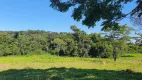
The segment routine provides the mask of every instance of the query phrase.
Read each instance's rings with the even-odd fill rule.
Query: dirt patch
[[[4,69],[8,68],[8,64],[2,64],[4,65],[0,65],[0,69]]]
[[[131,60],[131,62],[138,63],[142,63],[142,60]]]

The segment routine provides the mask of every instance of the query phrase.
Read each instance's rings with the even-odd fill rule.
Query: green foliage
[[[81,30],[75,26],[71,26],[72,33],[58,33],[54,32],[38,31],[40,30],[34,31],[31,30],[27,31],[21,31],[17,32],[7,31],[0,31],[0,56],[17,55],[38,54],[47,53],[50,53],[54,55],[63,56],[85,57],[95,57],[108,58],[112,57],[113,47],[114,46],[116,46],[116,50],[119,56],[119,54],[120,54],[132,52],[135,53],[142,53],[141,44],[140,40],[139,43],[137,40],[137,44],[131,43],[130,42],[130,38],[126,38],[131,31],[132,29],[128,27],[125,25],[122,26],[122,28],[119,29],[120,32],[118,34],[118,30],[114,30],[110,28],[106,30],[107,34],[107,37],[102,35],[98,33],[87,34],[87,33]],[[112,36],[115,36],[116,33],[118,37],[120,38],[112,40]]]
[[[107,58],[112,57],[112,52],[113,48],[112,50],[112,45],[108,45],[108,42],[98,42],[93,44],[89,54],[91,55],[89,56],[96,57]]]
[[[62,12],[67,12],[72,6],[73,10],[72,16],[74,20],[78,21],[82,20],[82,24],[85,25],[86,25],[90,28],[91,27],[93,27],[97,24],[95,23],[102,20],[102,24],[103,28],[102,28],[103,30],[108,28],[109,27],[113,27],[117,29],[119,26],[118,22],[127,16],[130,15],[135,24],[139,23],[140,26],[141,24],[141,20],[138,21],[138,19],[141,19],[142,15],[142,9],[141,4],[142,6],[142,1],[140,0],[50,0],[51,2],[50,8],[51,7],[56,10]],[[125,4],[129,3],[130,2],[131,2],[134,1],[137,3],[137,6],[128,13],[126,13],[122,12],[124,8]]]

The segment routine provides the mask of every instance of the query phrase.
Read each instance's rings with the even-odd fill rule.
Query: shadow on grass
[[[83,69],[67,68],[51,68],[49,69],[24,69],[18,70],[14,69],[1,72],[0,73],[0,80],[141,80],[142,78],[142,74],[140,73],[129,73],[122,71],[105,70],[89,69]]]
[[[123,57],[135,57],[131,55],[122,55],[124,56],[120,56]]]

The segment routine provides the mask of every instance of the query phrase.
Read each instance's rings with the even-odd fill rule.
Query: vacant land
[[[141,80],[142,78],[142,54],[126,54],[124,55],[115,62],[111,59],[92,58],[88,58],[62,57],[53,56],[48,54],[43,54],[45,55],[36,55],[18,56],[0,57],[0,80]]]

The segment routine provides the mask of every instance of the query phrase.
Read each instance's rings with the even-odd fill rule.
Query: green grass
[[[0,80],[141,80],[142,78],[142,54],[126,54],[124,55],[120,58],[118,58],[117,62],[114,62],[113,59],[109,59],[93,58],[87,58],[67,57],[61,57],[53,56],[48,54],[45,54],[41,55],[36,55],[18,56],[0,57]],[[102,62],[105,62],[105,64],[102,64]],[[127,71],[127,69],[129,70],[131,71]]]

